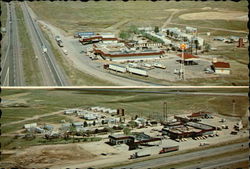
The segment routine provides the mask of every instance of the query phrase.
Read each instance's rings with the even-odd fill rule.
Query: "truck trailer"
[[[179,146],[173,146],[169,147],[163,147],[162,150],[160,150],[159,154],[168,153],[168,152],[177,151],[179,150]]]
[[[138,151],[140,152],[136,152],[130,156],[130,159],[134,159],[144,157],[152,155],[148,152],[146,151]]]
[[[147,71],[141,69],[129,67],[127,67],[127,71],[131,73],[143,76],[147,77],[148,76]]]
[[[126,72],[126,68],[115,64],[105,64],[104,67],[106,69],[113,70],[119,72],[125,73]]]
[[[57,42],[57,43],[59,47],[63,47],[64,46],[62,41],[60,40],[58,41]]]
[[[166,69],[166,66],[163,65],[158,63],[154,63],[153,66],[156,68]]]

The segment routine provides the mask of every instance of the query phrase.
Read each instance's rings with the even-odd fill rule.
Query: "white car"
[[[63,49],[63,53],[66,55],[68,55],[68,51],[65,49]]]
[[[47,47],[44,45],[42,45],[43,54],[44,53],[48,52],[47,51]]]

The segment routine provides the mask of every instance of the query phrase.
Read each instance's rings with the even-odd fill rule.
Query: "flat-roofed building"
[[[122,144],[126,144],[131,142],[135,142],[134,141],[135,138],[132,136],[130,136],[119,134],[115,135],[109,135],[109,143],[113,145]]]
[[[212,66],[211,66],[215,73],[218,74],[222,74],[229,75],[231,73],[230,64],[226,62],[212,62]]]
[[[114,51],[110,51],[104,48],[94,48],[94,53],[100,55],[103,59],[113,61],[130,61],[141,60],[158,59],[163,57],[164,53],[164,51],[160,50],[139,50],[141,51],[135,50],[128,50]]]
[[[216,127],[206,124],[194,122],[186,122],[188,123],[173,126],[171,127],[166,127],[162,129],[162,134],[165,135],[169,136],[172,139],[178,139],[190,137],[194,137],[208,135],[213,134],[213,131],[216,130]]]

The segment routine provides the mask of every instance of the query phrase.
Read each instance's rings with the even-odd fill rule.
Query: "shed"
[[[84,122],[73,122],[72,125],[76,127],[81,126],[85,125],[84,124]]]

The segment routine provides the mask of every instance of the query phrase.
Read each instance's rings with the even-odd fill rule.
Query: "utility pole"
[[[236,104],[235,100],[232,101],[233,107],[233,114],[235,114],[235,104]]]
[[[167,122],[168,115],[167,114],[167,102],[164,102],[163,105],[163,118],[164,122]]]
[[[167,102],[165,102],[165,106],[166,114],[166,122],[168,122],[168,115]]]

